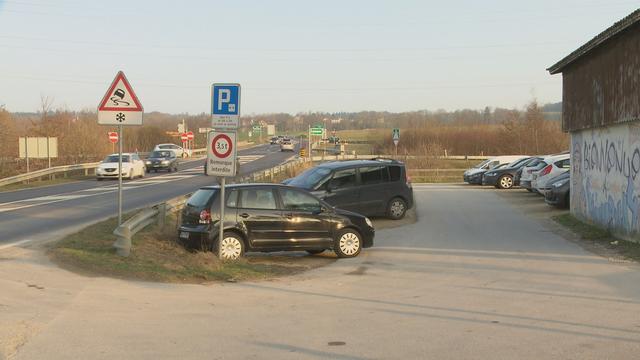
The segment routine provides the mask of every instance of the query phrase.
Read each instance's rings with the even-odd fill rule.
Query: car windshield
[[[487,159],[480,163],[473,166],[473,168],[480,168],[482,167],[490,161],[491,160]]]
[[[204,208],[207,204],[218,191],[215,189],[199,189],[187,200],[186,206],[194,208]]]
[[[330,169],[322,167],[318,167],[307,170],[298,176],[292,179],[288,184],[289,185],[306,189],[310,189],[314,187],[319,181],[323,179],[331,173]]]
[[[171,157],[171,152],[169,151],[155,151],[151,153],[150,157],[155,158],[166,158]]]
[[[518,166],[519,165],[530,159],[528,158],[522,158],[508,164],[508,166],[509,168]]]
[[[160,145],[159,148],[162,149],[173,149],[178,147],[174,145],[173,145]]]
[[[117,155],[109,155],[111,156],[107,156],[103,161],[103,163],[115,163],[119,162],[119,156]],[[130,159],[129,155],[123,155],[122,158],[122,162],[129,162],[130,160]]]

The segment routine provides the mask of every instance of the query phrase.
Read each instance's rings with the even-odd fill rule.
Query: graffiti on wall
[[[634,123],[573,132],[571,137],[572,165],[571,208],[574,215],[598,224],[626,237],[637,237],[640,233],[640,225],[639,221],[640,205],[640,124]]]

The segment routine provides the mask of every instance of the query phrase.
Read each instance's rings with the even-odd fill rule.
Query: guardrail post
[[[162,228],[164,228],[167,214],[167,203],[163,203],[158,205],[158,226]]]
[[[116,228],[113,232],[114,235],[116,235],[117,239],[112,246],[116,249],[117,254],[124,257],[128,257],[130,255],[131,245],[131,231],[128,226],[121,225]]]
[[[85,167],[84,172],[85,177],[89,175],[89,170],[90,169],[86,168]]]

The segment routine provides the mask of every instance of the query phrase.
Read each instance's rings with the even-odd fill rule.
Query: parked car
[[[570,170],[570,154],[563,154],[545,158],[544,161],[545,165],[542,169],[532,174],[532,188],[538,193],[543,195],[548,188],[548,180],[562,173]]]
[[[570,205],[570,173],[571,172],[567,171],[549,180],[548,183],[550,184],[548,188],[545,193],[545,201],[547,204],[563,208],[568,208]]]
[[[521,159],[527,156],[516,155],[514,156],[502,156],[492,157],[483,161],[469,169],[464,172],[463,177],[464,182],[471,184],[475,184],[479,185],[482,184],[482,180],[483,174],[489,170],[494,168],[502,164],[507,164],[520,159]]]
[[[330,248],[341,258],[358,256],[362,249],[373,246],[375,231],[372,223],[367,217],[334,207],[301,189],[278,184],[235,184],[225,187],[224,235],[220,249],[222,258],[234,260],[250,250],[263,252],[304,250],[314,255]],[[220,205],[220,190],[218,186],[209,186],[198,189],[189,199],[182,212],[182,221],[178,231],[179,239],[188,246],[216,250],[219,233]]]
[[[280,139],[279,138],[274,136],[270,140],[270,144],[273,145],[279,144]]]
[[[310,191],[333,206],[369,216],[385,216],[395,220],[403,218],[408,210],[413,206],[413,190],[404,163],[395,160],[379,159],[371,160],[358,160],[340,161],[325,163],[310,169],[291,179],[285,180],[285,184],[305,189]]]
[[[546,165],[543,158],[539,158],[531,162],[522,168],[519,178],[519,180],[517,176],[516,181],[519,181],[520,187],[524,188],[531,193],[533,190],[531,183],[533,177],[533,173],[538,171],[542,169]]]
[[[536,159],[532,157],[526,157],[508,164],[501,168],[495,168],[490,170],[483,174],[482,181],[482,185],[491,185],[501,189],[509,189],[516,185],[514,179],[518,171],[527,164]]]
[[[155,173],[159,170],[167,170],[168,172],[177,171],[178,169],[178,159],[175,152],[171,150],[162,150],[158,151],[153,151],[145,161],[146,172],[154,171]]]
[[[291,139],[286,138],[282,140],[280,144],[281,151],[294,151],[294,145]]]
[[[137,153],[122,153],[122,167],[121,172],[123,178],[132,179],[135,177],[144,177],[146,171],[144,162],[139,157]],[[96,169],[96,179],[100,181],[106,178],[118,178],[119,154],[111,154],[104,159]]]
[[[175,152],[177,157],[183,158],[192,156],[192,150],[184,148],[175,144],[157,144],[153,150],[154,151],[167,150],[171,150]]]

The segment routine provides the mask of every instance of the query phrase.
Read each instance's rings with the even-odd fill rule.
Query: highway
[[[43,187],[6,192],[0,192],[0,247],[50,240],[82,228],[88,225],[117,215],[117,181],[105,181],[88,180]],[[123,182],[123,211],[129,211],[192,192],[202,186],[209,185],[216,181],[214,177],[205,176],[203,172],[203,159],[184,160],[179,167],[179,171],[174,173],[151,173],[143,178]],[[280,164],[293,157],[297,152],[281,152],[279,145],[261,145],[238,151],[240,162],[240,175],[244,175]]]

